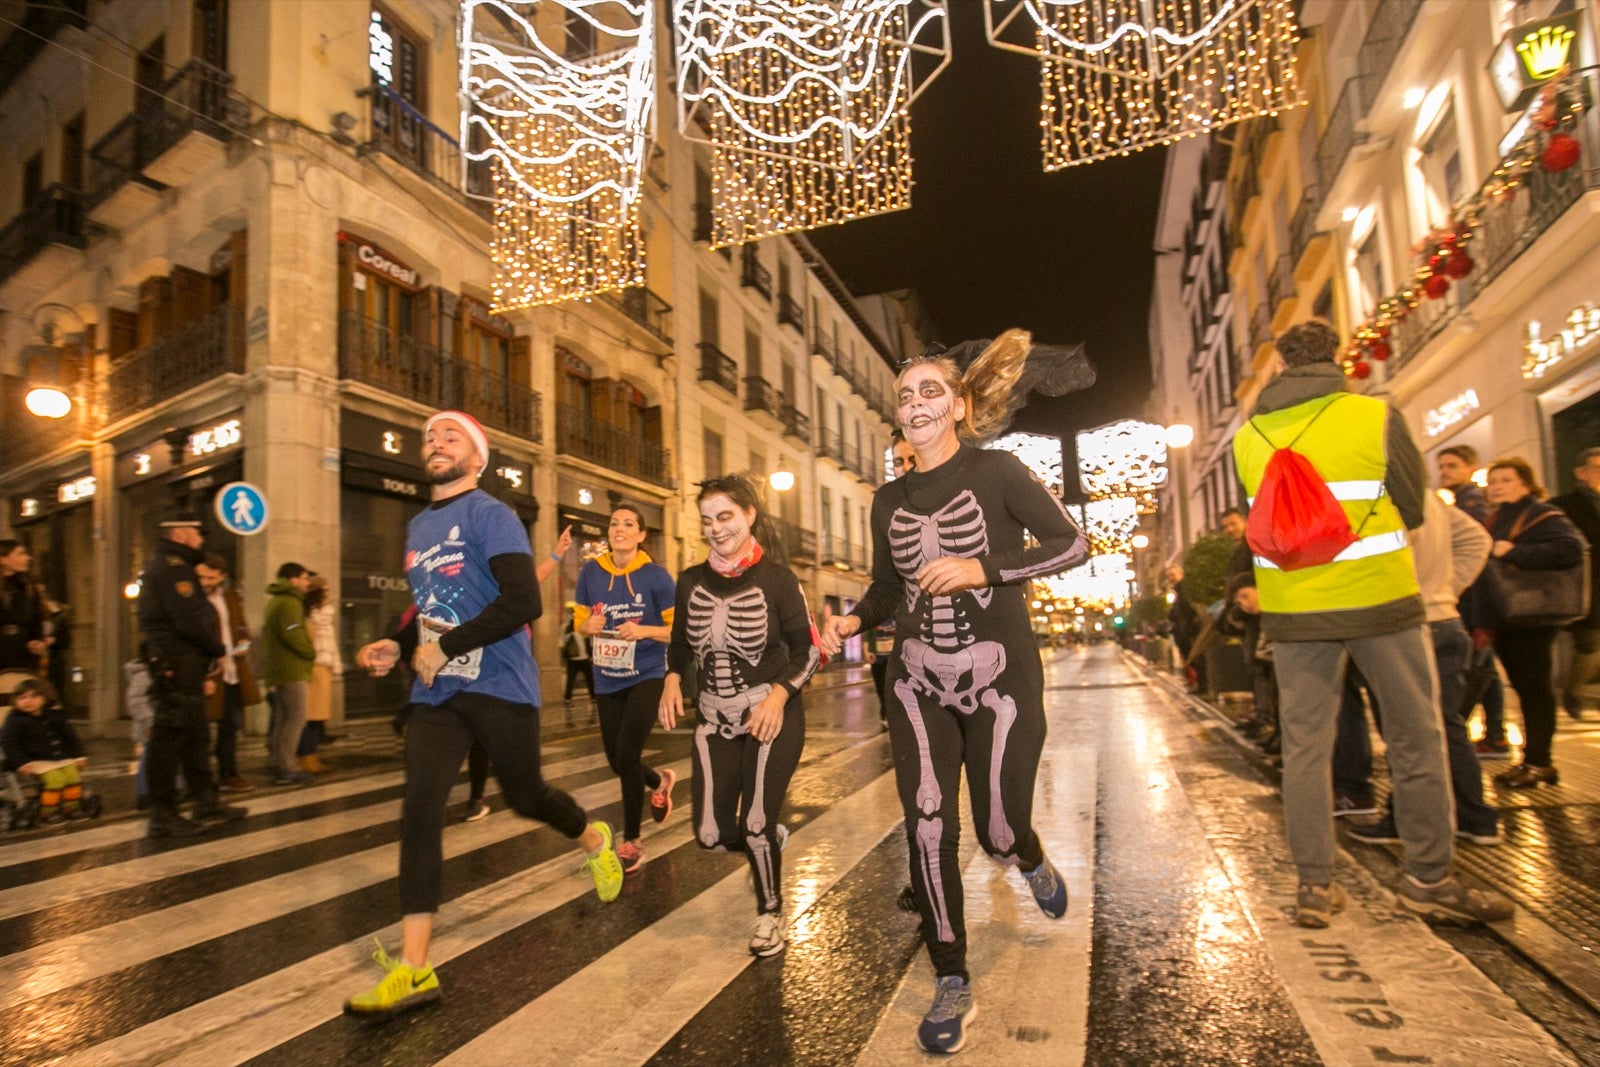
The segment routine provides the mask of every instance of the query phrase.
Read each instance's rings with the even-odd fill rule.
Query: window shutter
[[[138,346],[138,325],[139,317],[137,313],[116,308],[110,308],[108,312],[108,355],[113,362],[119,360],[135,350]]]
[[[166,277],[150,277],[140,284],[137,346],[142,348],[159,338],[167,336],[171,328],[171,280]]]
[[[196,321],[203,317],[210,301],[210,280],[208,276],[187,268],[175,267],[171,278],[172,298],[172,325],[175,329]]]

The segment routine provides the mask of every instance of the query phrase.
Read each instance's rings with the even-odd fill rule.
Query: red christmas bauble
[[[1370,376],[1371,370],[1370,364],[1364,361],[1354,363],[1350,370],[1351,376],[1357,379],[1365,379]]]
[[[1387,361],[1391,355],[1391,348],[1385,341],[1376,341],[1369,348],[1368,353],[1371,359],[1380,362]]]
[[[1448,292],[1451,283],[1449,278],[1441,274],[1436,274],[1429,277],[1423,284],[1422,288],[1428,298],[1437,300],[1441,298]]]
[[[1390,327],[1384,326],[1377,329],[1376,336],[1380,339],[1387,338],[1390,334]]]
[[[1460,279],[1466,276],[1473,268],[1475,264],[1471,257],[1466,252],[1458,250],[1451,255],[1444,263],[1444,271],[1451,279]]]
[[[1540,164],[1546,172],[1559,172],[1568,169],[1578,161],[1581,151],[1580,143],[1568,134],[1555,133],[1548,140],[1540,156]]]
[[[1427,266],[1432,270],[1436,271],[1441,267],[1445,260],[1444,256],[1438,253],[1434,253],[1427,258]]]

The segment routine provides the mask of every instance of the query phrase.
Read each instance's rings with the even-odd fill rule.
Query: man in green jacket
[[[279,566],[276,580],[266,588],[270,598],[266,606],[261,633],[263,652],[262,682],[272,690],[273,717],[267,740],[270,773],[274,785],[290,785],[311,781],[314,776],[297,768],[296,750],[307,716],[309,685],[316,653],[306,625],[303,598],[310,585],[312,573],[299,563],[289,562]]]

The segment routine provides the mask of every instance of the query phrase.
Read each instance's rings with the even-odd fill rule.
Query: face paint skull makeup
[[[965,402],[956,395],[935,363],[913,365],[902,374],[899,385],[897,416],[906,440],[917,450],[926,450],[947,436],[954,437],[956,422],[965,415]]]

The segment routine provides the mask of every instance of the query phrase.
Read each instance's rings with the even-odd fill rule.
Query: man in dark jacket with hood
[[[266,588],[270,598],[265,610],[261,634],[263,649],[262,682],[273,690],[273,717],[268,739],[268,753],[274,785],[289,785],[311,781],[315,776],[298,768],[296,751],[307,716],[310,680],[316,653],[307,627],[303,602],[313,574],[301,564],[291,562],[280,565],[276,580]]]
[[[199,517],[183,512],[171,514],[159,524],[163,536],[141,578],[136,618],[143,641],[142,650],[151,675],[155,704],[147,765],[151,811],[149,837],[188,836],[204,832],[204,826],[179,814],[177,778],[179,766],[195,799],[195,819],[243,819],[246,809],[219,803],[209,760],[210,729],[205,702],[208,677],[224,652],[217,616],[200,588],[194,565],[201,561],[204,540]]]
[[[1337,361],[1339,336],[1325,323],[1313,321],[1290,328],[1275,343],[1287,369],[1263,390],[1254,415],[1235,435],[1233,446],[1238,471],[1250,499],[1263,489],[1274,454],[1289,447],[1309,462],[1347,519],[1354,539],[1329,562],[1308,565],[1256,555],[1255,565],[1262,633],[1272,643],[1280,698],[1284,804],[1288,842],[1299,876],[1294,921],[1303,927],[1324,928],[1345,903],[1345,895],[1331,877],[1337,851],[1332,812],[1331,760],[1345,664],[1352,661],[1369,681],[1385,710],[1382,724],[1397,800],[1397,822],[1405,848],[1404,871],[1395,890],[1401,905],[1427,919],[1472,922],[1508,918],[1513,910],[1503,898],[1464,887],[1452,874],[1454,826],[1436,681],[1422,597],[1406,532],[1424,523],[1425,468],[1400,414],[1380,398],[1351,393]]]

